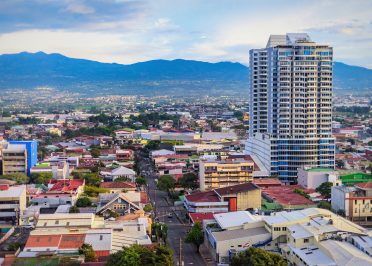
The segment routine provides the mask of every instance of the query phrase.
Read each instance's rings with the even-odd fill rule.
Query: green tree
[[[266,251],[262,249],[252,247],[240,253],[232,258],[230,266],[254,265],[261,266],[286,266],[287,264],[286,260],[281,256],[278,254],[273,253]]]
[[[320,201],[318,205],[319,209],[320,208],[331,210],[331,203],[327,201]]]
[[[95,252],[90,244],[88,244],[84,243],[79,249],[79,253],[84,255],[85,258],[84,259],[85,262],[96,262],[97,260],[97,258]]]
[[[152,205],[150,204],[146,204],[143,209],[145,212],[151,212],[153,209]]]
[[[310,199],[310,197],[304,190],[297,188],[296,188],[292,191],[308,199]]]
[[[181,179],[180,177],[179,183],[183,188],[188,189],[186,188],[193,189],[194,189],[198,187],[198,183],[197,182],[198,178],[196,174],[192,173],[187,173],[183,175]]]
[[[71,206],[69,210],[69,213],[80,213],[80,211],[78,207],[76,206]]]
[[[162,190],[163,191],[169,191],[174,189],[175,187],[175,181],[173,177],[169,175],[164,175],[159,177],[157,185],[158,189]]]
[[[327,199],[329,199],[331,196],[331,189],[333,185],[331,182],[325,182],[323,183],[319,186],[316,188],[316,192],[320,193],[321,195]]]
[[[173,252],[169,247],[165,246],[144,246],[136,244],[130,247],[123,247],[123,249],[109,256],[106,266],[142,266],[147,265],[152,266],[169,266],[173,265]]]
[[[33,183],[38,184],[42,184],[47,185],[52,178],[54,174],[46,172],[42,172],[40,173],[32,173],[30,176],[30,182]]]
[[[119,177],[115,179],[114,182],[131,182],[131,180],[127,177]]]
[[[158,240],[162,239],[162,240],[165,244],[167,239],[168,233],[168,228],[167,224],[163,223],[156,223],[155,222],[154,227],[155,234]]]
[[[22,245],[22,244],[18,242],[13,242],[11,243],[10,243],[8,247],[8,251],[16,251],[23,246]]]
[[[90,197],[96,197],[99,195],[97,194],[104,193],[108,193],[109,191],[109,190],[102,188],[91,186],[85,186],[84,191],[85,194]]]
[[[89,197],[80,197],[76,202],[76,206],[79,207],[90,207],[92,204],[92,202]]]
[[[85,180],[86,185],[93,186],[99,186],[101,182],[101,178],[98,173],[88,173],[83,175],[83,179]]]
[[[198,222],[194,224],[192,228],[188,233],[186,236],[185,241],[187,243],[191,243],[195,245],[196,246],[196,250],[199,254],[199,250],[200,246],[204,241],[204,234],[202,229],[202,225]]]
[[[160,141],[156,141],[150,140],[145,146],[146,149],[151,150],[158,150],[160,146]]]
[[[29,177],[27,175],[20,173],[15,173],[13,174],[9,174],[1,176],[0,175],[0,179],[5,179],[12,180],[17,182],[17,184],[27,184],[29,181]]]
[[[147,184],[145,183],[147,183],[145,178],[141,177],[137,177],[135,181],[138,186],[143,186]]]
[[[101,153],[100,150],[101,149],[96,148],[92,148],[90,152],[92,156],[92,157],[97,158],[99,157]]]

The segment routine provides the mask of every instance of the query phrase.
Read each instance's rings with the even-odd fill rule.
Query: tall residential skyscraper
[[[332,62],[333,52],[331,47],[313,42],[307,34],[295,33],[283,35],[271,35],[266,47],[261,49],[251,49],[250,54],[250,100],[249,104],[250,118],[249,138],[246,145],[246,151],[250,154],[256,155],[273,175],[278,175],[283,182],[290,183],[296,182],[298,168],[302,166],[334,168],[334,139],[331,133],[332,111]]]

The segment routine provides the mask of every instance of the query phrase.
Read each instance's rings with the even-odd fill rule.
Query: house
[[[100,173],[105,179],[113,181],[118,178],[122,177],[127,178],[132,182],[136,181],[135,180],[136,174],[133,170],[126,167],[120,166],[120,167],[112,169],[109,169],[107,168],[101,171]]]
[[[101,193],[99,196],[97,208],[97,214],[102,215],[105,217],[109,217],[111,212],[115,212],[121,215],[124,215],[129,213],[133,213],[136,211],[141,209],[140,207],[131,201],[126,197],[126,193]]]
[[[31,200],[32,204],[40,206],[43,208],[55,208],[61,205],[73,205],[81,194],[83,193],[85,184],[85,180],[81,179],[67,180],[61,180],[51,179],[48,185],[48,191],[39,194],[34,196]]]
[[[0,184],[0,225],[2,226],[7,225],[12,226],[16,225],[20,225],[20,218],[26,209],[26,185],[18,186],[10,186],[7,184]]]
[[[100,184],[100,188],[108,189],[111,192],[109,193],[114,193],[123,192],[123,190],[128,191],[135,191],[136,189],[136,184],[132,182],[116,181],[118,182],[104,182]]]
[[[211,191],[203,192],[187,195],[185,196],[184,205],[186,209],[189,213],[205,213],[212,212],[210,213],[223,212],[233,212],[242,210],[255,209],[259,209],[261,206],[261,189],[253,183],[247,183],[243,184],[216,189]]]

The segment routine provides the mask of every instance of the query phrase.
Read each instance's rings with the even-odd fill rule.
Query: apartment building
[[[0,187],[0,226],[8,225],[12,226],[13,225],[20,225],[20,218],[23,213],[26,209],[26,186],[14,186],[10,187],[9,185],[3,184]]]
[[[36,140],[24,140],[16,141],[12,140],[8,142],[11,144],[20,145],[24,145],[26,150],[27,150],[27,174],[29,177],[31,168],[36,165],[38,160],[37,156],[38,144]]]
[[[304,166],[330,168],[334,168],[335,143],[331,133],[332,109],[332,62],[333,52],[331,46],[314,43],[307,34],[297,33],[290,33],[285,35],[271,35],[266,47],[262,49],[251,49],[250,54],[250,66],[251,70],[250,83],[250,114],[249,137],[246,144],[246,152],[257,156],[273,176],[277,174],[283,183],[296,183],[298,168]]]
[[[27,174],[28,161],[27,158],[27,150],[25,145],[17,144],[7,144],[5,149],[3,149],[2,154],[3,158],[2,163],[2,167],[3,175],[14,174],[18,173]]]
[[[203,191],[216,189],[225,187],[249,182],[253,180],[254,162],[249,160],[239,159],[213,160],[215,159],[201,159],[199,163],[199,174],[200,190]]]

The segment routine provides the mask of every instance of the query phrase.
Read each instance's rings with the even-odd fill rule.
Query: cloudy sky
[[[334,46],[335,60],[351,64],[372,68],[372,0],[366,0],[265,0],[142,0],[137,1],[131,0],[0,0],[0,53],[15,53],[23,51],[35,52],[60,53],[71,57],[91,59],[106,62],[130,63],[155,59],[168,59],[183,58],[214,62],[221,61],[235,61],[247,64],[249,49],[264,47],[270,34],[284,34],[288,32],[308,32],[314,41]]]

